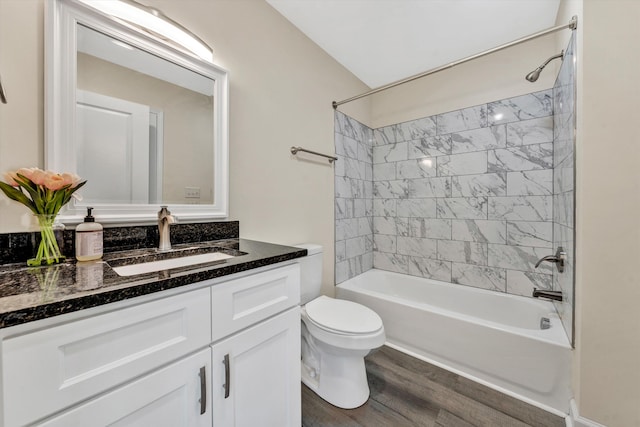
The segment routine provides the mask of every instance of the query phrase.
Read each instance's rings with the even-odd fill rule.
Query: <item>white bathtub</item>
[[[560,415],[569,413],[571,347],[552,304],[545,301],[510,295],[374,269],[336,286],[336,297],[357,302],[369,307],[380,315],[384,324],[388,345]],[[550,320],[550,329],[539,329],[542,316]]]

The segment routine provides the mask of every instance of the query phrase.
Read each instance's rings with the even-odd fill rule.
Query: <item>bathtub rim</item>
[[[364,272],[335,286],[349,291],[360,292],[374,297],[386,299],[398,304],[406,305],[415,309],[423,309],[427,307],[436,314],[473,323],[480,323],[490,328],[503,332],[511,333],[562,347],[571,350],[573,349],[570,343],[559,316],[554,305],[550,302],[538,300],[526,301],[527,303],[534,302],[549,308],[548,317],[551,323],[551,328],[544,330],[540,329],[524,328],[508,325],[474,316],[441,308],[426,302],[414,302],[408,299],[385,293],[379,291],[371,290],[361,286],[357,286],[355,279],[370,272],[388,274],[394,276],[405,276],[434,283],[439,286],[447,287],[456,286],[464,286],[466,291],[489,295],[495,298],[529,299],[529,297],[498,292],[466,285],[455,284],[422,277],[373,268]]]

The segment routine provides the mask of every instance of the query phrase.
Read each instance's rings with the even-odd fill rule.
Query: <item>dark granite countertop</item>
[[[235,257],[205,264],[125,277],[118,276],[111,267],[148,261],[158,256],[167,257],[154,249],[142,249],[108,253],[99,261],[79,263],[72,259],[64,263],[46,267],[27,267],[25,263],[0,265],[0,328],[7,327],[153,293],[265,266],[305,256],[307,250],[298,248],[242,239],[229,239],[191,244],[174,245],[173,254],[179,252],[184,255],[201,253],[204,249],[214,247]]]

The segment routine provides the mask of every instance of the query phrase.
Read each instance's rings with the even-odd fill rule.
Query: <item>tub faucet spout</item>
[[[167,251],[171,250],[170,233],[169,226],[177,222],[177,218],[170,213],[167,206],[161,206],[161,209],[158,213],[159,242],[159,251]]]
[[[536,289],[538,288],[534,288],[532,296],[536,298],[544,298],[562,302],[561,301],[563,300],[563,296],[561,291],[541,290]]]

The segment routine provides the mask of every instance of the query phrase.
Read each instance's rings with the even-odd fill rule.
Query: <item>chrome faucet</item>
[[[555,255],[551,255],[543,257],[536,263],[534,268],[538,268],[539,265],[544,261],[555,263],[557,268],[560,273],[564,272],[565,263],[567,259],[567,254],[561,246],[556,251]]]
[[[553,300],[558,301],[563,301],[563,296],[561,291],[543,290],[539,290],[535,287],[533,290],[532,296],[536,298],[540,298],[539,297]]]
[[[159,251],[167,251],[171,249],[170,234],[169,226],[177,222],[177,218],[170,213],[167,206],[162,206],[158,214],[159,241]]]

